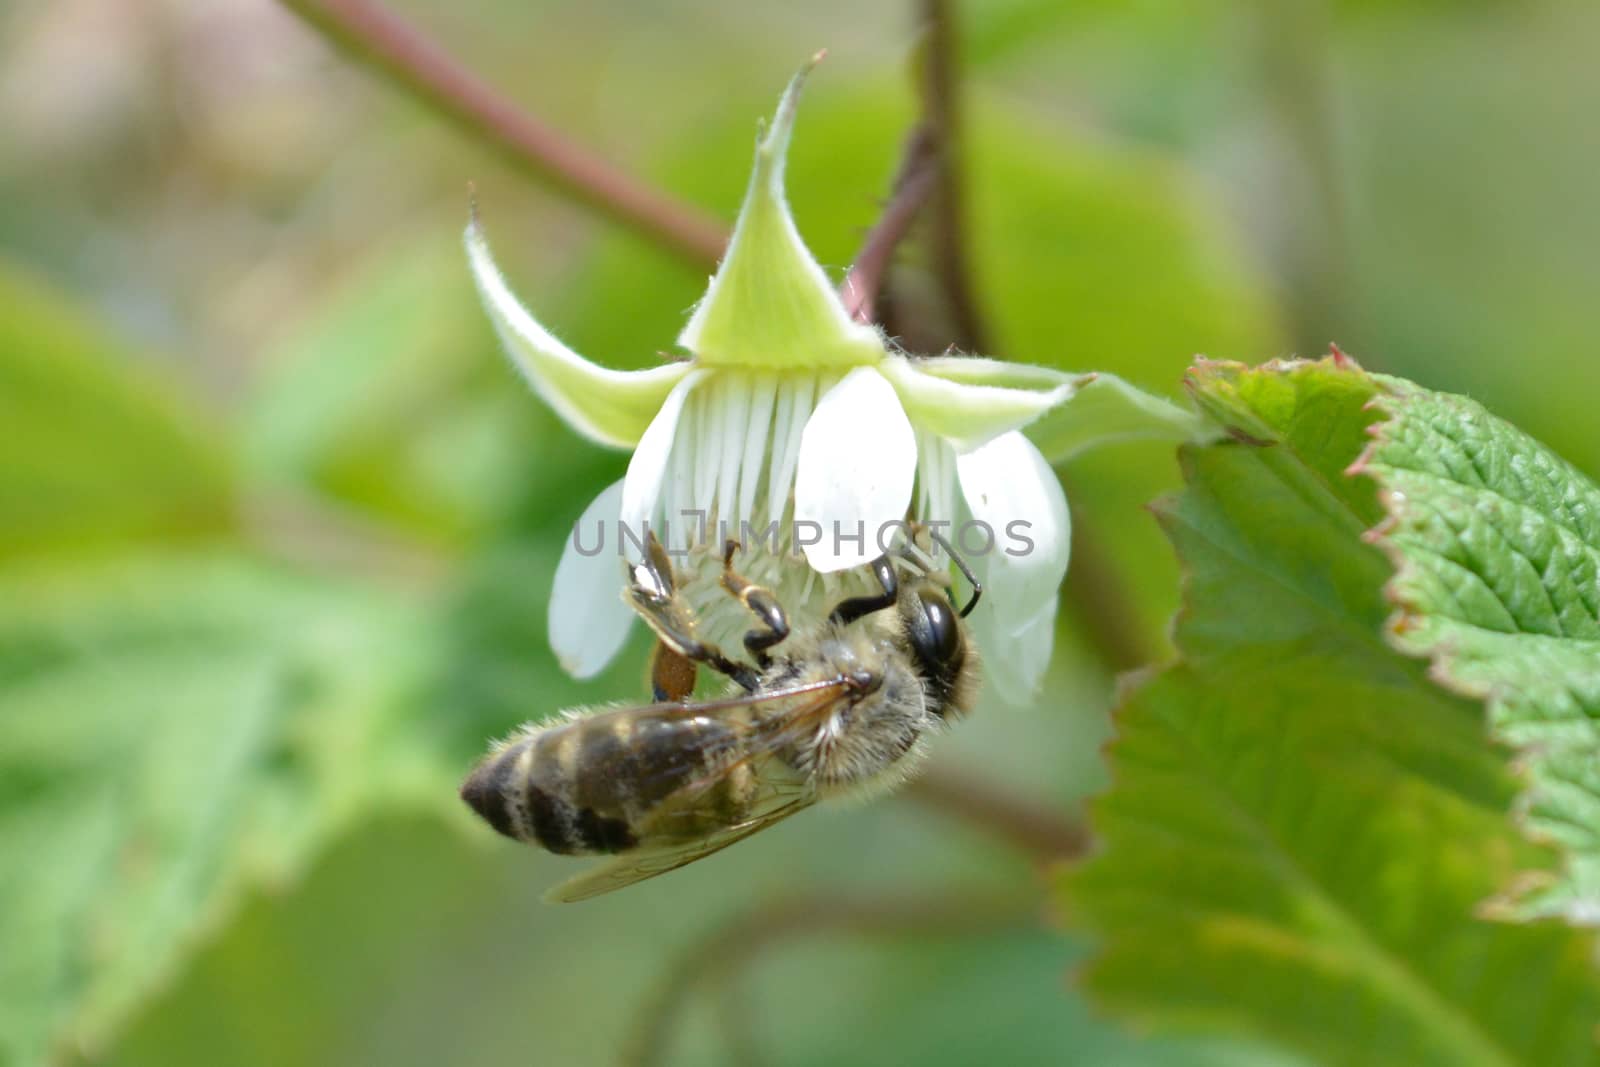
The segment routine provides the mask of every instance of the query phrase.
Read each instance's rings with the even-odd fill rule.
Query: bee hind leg
[[[664,641],[658,640],[653,650],[650,663],[650,681],[653,700],[658,703],[678,703],[686,701],[693,693],[697,680],[697,665]]]
[[[684,699],[676,695],[682,688],[684,675],[682,664],[665,655],[670,651],[677,659],[693,664],[703,663],[732,679],[747,691],[755,691],[759,674],[749,666],[732,660],[713,644],[697,637],[694,612],[678,593],[669,557],[652,531],[648,538],[644,561],[629,566],[628,602],[656,634],[663,648],[658,648],[652,664],[652,686],[667,700]],[[693,689],[692,672],[688,684]]]
[[[762,669],[770,665],[771,659],[768,651],[788,637],[790,628],[786,615],[776,596],[767,588],[754,584],[733,569],[733,559],[740,546],[737,541],[730,539],[724,545],[724,568],[721,580],[723,588],[739,601],[755,618],[760,626],[747,632],[743,639],[744,648]]]

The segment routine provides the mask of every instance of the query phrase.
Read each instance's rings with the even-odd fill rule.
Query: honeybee
[[[693,613],[678,590],[668,556],[652,537],[642,562],[632,566],[627,598],[659,638],[651,668],[655,704],[606,710],[579,709],[550,724],[531,724],[495,747],[465,779],[461,797],[499,833],[565,855],[607,854],[613,857],[553,889],[545,899],[568,903],[604,894],[707,857],[828,797],[893,786],[914,768],[927,735],[969,710],[976,691],[976,657],[962,623],[982,592],[965,564],[956,559],[974,591],[959,616],[951,603],[947,578],[921,566],[904,582],[888,555],[870,565],[879,591],[843,600],[818,625],[792,634],[786,614],[771,591],[747,581],[733,569],[735,542],[727,543],[720,586],[749,610],[758,625],[743,636],[749,662],[735,661],[697,635]],[[711,701],[690,701],[699,663],[729,677],[729,695]]]

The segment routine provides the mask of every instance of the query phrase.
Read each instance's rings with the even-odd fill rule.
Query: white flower
[[[1020,431],[1095,382],[1087,429],[1059,424],[1050,435],[1071,447],[1111,434],[1133,433],[1192,417],[1113,379],[963,357],[911,358],[893,348],[876,328],[855,321],[796,231],[783,191],[784,162],[805,71],[786,90],[771,126],[758,140],[753,174],[725,257],[677,342],[693,358],[641,372],[619,372],[591,364],[542,327],[513,296],[493,261],[476,217],[466,231],[466,248],[480,293],[509,355],[528,382],[577,432],[602,445],[634,449],[624,480],[605,489],[586,510],[558,565],[550,607],[550,641],[566,671],[581,679],[598,673],[622,647],[633,617],[620,596],[619,529],[637,535],[650,524],[691,570],[713,567],[723,536],[776,529],[779,551],[740,565],[778,592],[792,615],[831,599],[862,576],[850,571],[882,554],[877,535],[908,518],[946,522],[986,588],[972,624],[993,680],[1006,695],[1031,693],[1048,665],[1058,590],[1068,562],[1070,527],[1064,493],[1044,456]],[[706,596],[704,611],[729,610],[728,626],[743,625],[729,597]],[[798,546],[808,566],[786,556]],[[595,551],[602,532],[617,539]]]

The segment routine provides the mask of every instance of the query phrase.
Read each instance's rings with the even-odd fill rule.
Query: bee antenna
[[[960,617],[964,619],[975,609],[982,595],[982,586],[971,568],[945,537],[930,527],[928,531],[932,540],[949,555],[959,570],[972,587],[972,596],[965,606],[959,612]]]

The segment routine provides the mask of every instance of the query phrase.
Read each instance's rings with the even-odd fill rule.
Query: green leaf
[[[1557,877],[1544,872],[1522,879],[1514,915],[1557,915],[1592,925],[1600,920],[1600,487],[1537,442],[1464,397],[1432,393],[1398,379],[1386,379],[1379,407],[1388,415],[1360,468],[1380,483],[1388,519],[1377,533],[1397,569],[1387,591],[1398,610],[1389,625],[1394,646],[1432,661],[1434,678],[1487,704],[1495,736],[1519,751],[1528,788],[1521,801],[1529,831],[1562,846],[1568,862]]]
[[[1236,1029],[1271,1038],[1323,1064],[1593,1064],[1600,992],[1590,935],[1548,922],[1515,926],[1486,921],[1479,908],[1515,872],[1541,856],[1504,817],[1515,785],[1484,733],[1478,707],[1431,684],[1420,665],[1384,642],[1386,559],[1361,537],[1381,516],[1371,483],[1345,474],[1363,446],[1377,384],[1344,359],[1244,369],[1234,364],[1201,364],[1190,377],[1196,400],[1233,440],[1183,450],[1187,489],[1161,511],[1162,522],[1189,572],[1176,638],[1183,659],[1132,691],[1118,711],[1110,758],[1114,785],[1092,810],[1102,851],[1065,880],[1067,906],[1103,943],[1083,978],[1093,996],[1140,1022],[1162,1028]]]
[[[228,469],[206,442],[207,427],[170,391],[154,383],[134,365],[136,356],[85,323],[80,312],[47,288],[0,261],[0,439],[0,555],[53,553],[163,536],[201,537],[227,527],[232,511]]]
[[[225,918],[241,886],[291,880],[314,850],[374,799],[451,794],[396,726],[413,651],[406,606],[333,581],[256,564],[232,555],[183,555],[0,576],[0,868],[0,1063],[31,1063],[71,1048],[93,1054],[140,1000],[161,984],[199,938]]]

